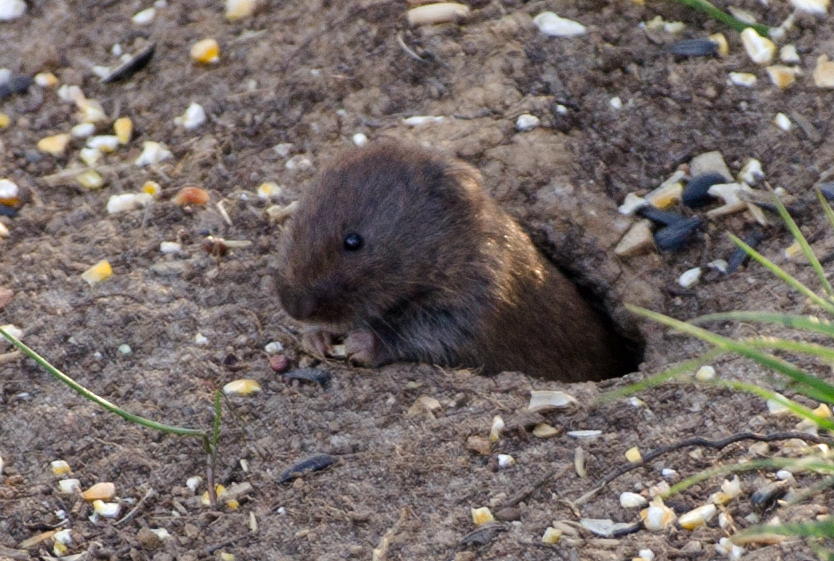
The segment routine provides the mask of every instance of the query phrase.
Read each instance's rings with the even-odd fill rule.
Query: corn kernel
[[[209,193],[203,189],[197,187],[189,186],[182,189],[172,198],[172,202],[180,206],[191,205],[203,205],[207,203],[209,199]]]
[[[642,457],[638,448],[639,447],[633,447],[626,451],[625,456],[627,460],[631,463],[637,463],[642,461]]]
[[[114,123],[114,131],[120,143],[124,145],[130,141],[133,131],[133,124],[130,118],[126,117],[118,118]]]
[[[222,485],[215,485],[215,493],[217,498],[221,498],[224,493],[226,492],[226,488]],[[201,497],[201,504],[204,506],[210,506],[209,494],[207,490]]]
[[[41,151],[57,156],[63,155],[72,136],[68,134],[59,134],[52,136],[46,137],[40,140],[37,144],[37,148]]]
[[[149,194],[155,199],[159,198],[162,192],[162,188],[157,182],[151,181],[147,181],[141,186],[141,192]]]
[[[227,383],[223,388],[223,392],[226,394],[248,395],[262,391],[261,390],[261,386],[257,381],[245,379],[240,379]]]
[[[104,185],[104,181],[101,175],[94,170],[90,169],[80,174],[76,177],[77,182],[83,187],[90,190],[95,190],[100,188]]]
[[[2,129],[6,128],[11,124],[11,120],[9,116],[4,113],[0,113],[0,129]]]
[[[226,0],[226,19],[232,21],[246,17],[247,17],[253,14],[257,5],[256,0]]]
[[[111,277],[113,273],[110,265],[107,260],[103,260],[98,263],[87,270],[81,275],[82,279],[86,281],[91,286],[92,286]]]
[[[51,462],[51,467],[53,474],[57,475],[61,475],[67,473],[71,471],[71,469],[69,465],[66,461],[62,460],[58,460]]]
[[[718,47],[718,51],[720,56],[727,56],[729,53],[729,48],[727,40],[725,36],[721,33],[717,33],[712,35],[707,38],[715,43]]]
[[[99,500],[107,500],[113,498],[116,492],[115,484],[111,482],[103,482],[95,484],[81,494],[82,498],[88,501]]]
[[[563,534],[562,530],[557,529],[552,527],[548,527],[545,531],[542,538],[542,543],[549,544],[555,544],[559,541]]]
[[[105,518],[115,518],[119,515],[121,508],[118,503],[106,503],[101,500],[95,500],[93,503],[93,508],[96,513]]]
[[[37,85],[44,88],[50,88],[55,86],[59,83],[59,79],[51,72],[47,72],[45,73],[39,73],[34,76],[34,80]]]
[[[473,521],[476,525],[480,525],[485,523],[494,521],[494,518],[489,508],[487,507],[482,507],[480,508],[472,508],[471,513]]]
[[[207,64],[213,64],[219,62],[219,45],[215,39],[210,38],[199,41],[192,46],[190,50],[191,58],[196,62]]]

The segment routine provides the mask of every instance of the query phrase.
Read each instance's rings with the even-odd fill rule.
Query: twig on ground
[[[387,556],[387,552],[391,542],[409,515],[410,513],[409,508],[403,508],[399,519],[392,528],[387,531],[381,539],[378,546],[373,550],[372,557],[372,561],[385,561]]]

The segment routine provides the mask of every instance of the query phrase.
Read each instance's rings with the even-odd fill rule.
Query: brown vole
[[[348,333],[344,345],[353,362],[375,366],[399,360],[477,367],[487,374],[511,369],[540,377],[567,381],[598,380],[625,373],[635,365],[606,321],[582,299],[574,286],[548,261],[541,256],[518,224],[483,191],[480,173],[469,165],[420,147],[385,141],[349,151],[331,165],[305,193],[281,240],[277,286],[280,299],[289,316],[312,325],[302,341],[305,349],[319,355],[329,352],[335,333]]]

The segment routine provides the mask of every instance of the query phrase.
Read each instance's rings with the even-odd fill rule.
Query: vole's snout
[[[319,306],[319,299],[313,294],[306,291],[298,290],[287,284],[279,284],[278,289],[278,297],[285,311],[292,317],[297,320],[303,321],[312,319],[315,315]]]

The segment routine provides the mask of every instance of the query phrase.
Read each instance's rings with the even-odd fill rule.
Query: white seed
[[[618,206],[618,213],[626,215],[631,215],[638,209],[646,204],[645,198],[639,196],[634,193],[628,193],[622,205]]]
[[[57,531],[53,536],[53,539],[57,542],[62,544],[66,546],[71,545],[73,541],[70,528]]]
[[[497,459],[499,468],[506,468],[511,466],[515,464],[515,460],[512,455],[504,454],[498,454]]]
[[[698,369],[698,370],[695,374],[695,378],[700,381],[708,381],[714,379],[716,374],[713,367],[708,365],[704,365]]]
[[[741,181],[749,185],[754,184],[766,176],[763,172],[761,163],[759,160],[750,158],[739,172],[738,179]]]
[[[708,263],[707,266],[720,272],[726,274],[728,266],[728,262],[723,259],[718,259]]]
[[[77,479],[66,479],[58,481],[58,485],[59,491],[64,494],[75,494],[81,492],[80,481]]]
[[[123,212],[130,211],[147,207],[153,200],[152,194],[144,193],[126,193],[111,196],[108,201],[106,209],[109,214],[115,214]]]
[[[731,480],[723,480],[721,487],[721,491],[713,494],[709,497],[708,502],[715,504],[727,504],[741,494],[741,485],[739,477],[737,475]]]
[[[602,435],[602,430],[577,430],[575,431],[570,431],[566,433],[570,437],[578,439],[593,439],[598,437]]]
[[[118,350],[119,353],[126,355],[132,354],[132,348],[127,344],[121,344],[123,345],[119,345]]]
[[[22,0],[0,0],[0,21],[10,21],[18,18],[24,15],[27,9],[27,4]]]
[[[790,119],[784,114],[780,112],[774,118],[773,123],[779,128],[784,131],[789,131],[792,126]]]
[[[61,475],[67,473],[71,471],[69,464],[64,460],[56,460],[51,462],[51,469],[54,475]]]
[[[369,141],[366,135],[362,133],[357,133],[352,136],[352,141],[356,146],[360,147],[365,145]]]
[[[666,478],[669,479],[673,478],[677,475],[677,471],[673,469],[669,468],[665,468],[661,470],[661,475]]]
[[[559,434],[559,430],[546,423],[542,423],[535,426],[532,432],[536,437],[545,439],[547,438],[551,438]]]
[[[256,0],[226,0],[226,9],[225,16],[227,20],[232,21],[251,16],[254,12],[257,6]]]
[[[693,530],[709,522],[716,513],[716,508],[714,504],[709,504],[697,508],[682,515],[681,516],[678,521],[681,527],[688,530]]]
[[[102,155],[100,151],[94,148],[90,148],[84,147],[79,152],[79,156],[82,161],[88,166],[92,167],[98,162]]]
[[[429,4],[410,9],[406,14],[408,23],[413,26],[420,25],[427,25],[450,22],[461,22],[467,19],[470,15],[470,8],[463,4],[448,2]]]
[[[19,198],[19,187],[15,183],[10,180],[6,179],[0,179],[0,200],[11,200]]]
[[[495,416],[493,419],[490,431],[489,438],[491,442],[496,442],[500,439],[501,433],[505,427],[505,424],[501,416]]]
[[[99,65],[94,65],[91,70],[99,79],[104,79],[112,73],[112,69],[110,67]]]
[[[530,401],[528,405],[528,410],[538,412],[556,409],[562,409],[570,407],[577,404],[577,400],[569,394],[560,391],[540,390],[532,390]]]
[[[801,61],[801,59],[794,44],[789,44],[781,47],[779,52],[780,60],[785,63],[794,64],[799,64]]]
[[[440,116],[414,116],[403,119],[403,123],[407,126],[414,127],[422,126],[428,124],[436,123],[440,123],[444,121],[446,117]]]
[[[186,481],[186,486],[194,493],[199,488],[203,481],[203,478],[199,476],[191,476]]]
[[[715,548],[718,553],[723,555],[734,561],[741,558],[744,553],[744,549],[740,546],[735,545],[730,538],[725,537],[720,539],[718,544],[715,545]]]
[[[81,122],[88,122],[93,123],[106,121],[108,118],[100,102],[96,100],[81,99],[76,101],[76,105],[79,111],[76,115],[76,118]]]
[[[741,86],[751,88],[755,86],[757,82],[757,78],[754,74],[748,73],[734,72],[730,72],[728,76],[728,82],[733,85]]]
[[[540,119],[534,115],[526,114],[521,114],[517,119],[515,126],[516,130],[523,132],[527,132],[532,130],[536,128],[540,125]]]
[[[666,33],[675,34],[680,32],[685,29],[685,24],[682,22],[665,22],[663,25],[663,29]]]
[[[669,508],[662,504],[650,506],[641,512],[641,517],[647,530],[652,531],[659,531],[664,530],[672,525],[676,517],[673,511]]]
[[[829,89],[834,88],[834,61],[831,61],[827,55],[823,54],[818,57],[815,69],[813,73],[813,79],[816,86],[820,88],[825,88]]]
[[[648,503],[647,499],[641,495],[631,492],[622,492],[619,498],[620,503],[623,508],[641,508]]]
[[[280,197],[283,191],[281,186],[274,182],[264,182],[257,189],[258,198],[267,201]]]
[[[204,108],[199,104],[192,102],[182,116],[175,118],[175,123],[183,127],[188,130],[193,130],[206,123],[207,118]]]
[[[638,551],[638,557],[647,561],[652,561],[656,558],[654,553],[651,549],[645,548]]]
[[[623,105],[623,104],[622,100],[618,97],[614,97],[610,99],[609,103],[612,108],[616,110],[618,110],[622,109]]]
[[[688,270],[681,275],[678,280],[678,284],[684,288],[689,288],[699,281],[702,271],[700,267],[698,267]]]
[[[182,252],[182,247],[181,243],[175,242],[169,242],[163,241],[160,245],[160,252],[164,254],[176,254]]]
[[[116,57],[121,57],[123,53],[123,49],[121,45],[117,43],[112,46],[111,50],[111,54]]]
[[[719,513],[718,522],[719,527],[724,530],[728,530],[732,525],[732,521],[731,516],[724,512]]]
[[[202,334],[198,332],[199,333],[195,334],[194,341],[196,345],[200,346],[204,346],[208,345],[209,342],[207,338]]]
[[[829,5],[829,0],[790,0],[790,2],[797,10],[817,15],[825,16],[827,13]]]
[[[555,37],[574,37],[584,35],[587,31],[585,26],[575,21],[569,19],[563,18],[552,12],[547,11],[539,14],[533,18],[533,22],[544,35]]]
[[[95,132],[95,125],[91,123],[81,123],[71,128],[71,136],[75,138],[86,138],[92,136]]]
[[[751,27],[747,27],[740,34],[744,48],[750,58],[754,63],[763,65],[771,62],[776,50],[776,46],[770,39],[761,36]]]
[[[790,481],[794,479],[794,478],[793,474],[789,471],[785,469],[783,469],[776,472],[776,476],[779,480],[786,481]]]
[[[135,14],[132,18],[133,23],[140,25],[145,25],[150,24],[153,20],[156,14],[156,9],[152,7],[141,11]]]
[[[11,79],[13,74],[11,70],[7,68],[0,68],[0,85],[8,83]]]
[[[87,147],[98,150],[103,153],[109,153],[115,151],[119,145],[119,140],[117,136],[113,135],[97,135],[99,136],[94,136],[88,139],[86,143]]]
[[[150,529],[150,531],[156,535],[161,541],[171,538],[171,535],[166,528],[159,528],[157,529]]]
[[[93,509],[98,515],[107,518],[115,518],[119,515],[121,508],[118,503],[107,503],[101,500],[95,500],[93,503]]]
[[[223,392],[227,395],[250,395],[261,391],[261,386],[257,381],[248,379],[240,379],[227,383],[223,388]]]
[[[292,171],[294,170],[298,170],[302,171],[311,169],[313,166],[312,162],[307,156],[299,154],[292,157],[285,163],[285,169]]]
[[[264,349],[268,354],[276,354],[280,353],[284,351],[284,347],[280,342],[276,341],[272,341],[267,344]]]
[[[156,164],[169,159],[173,157],[173,154],[160,143],[149,141],[143,142],[143,150],[142,152],[135,162],[136,167],[141,167],[149,165]]]
[[[556,108],[556,113],[561,115],[565,115],[568,114],[568,108],[565,106],[557,103]]]

